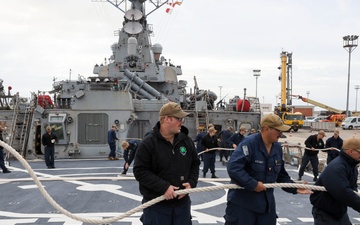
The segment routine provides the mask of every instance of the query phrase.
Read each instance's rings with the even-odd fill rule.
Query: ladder
[[[196,101],[196,105],[195,109],[196,115],[196,124],[197,128],[202,128],[205,130],[206,130],[209,124],[209,119],[207,106],[207,102],[205,101]]]
[[[17,124],[16,126],[19,112],[19,96],[18,94],[14,96],[13,101],[14,101],[13,110],[11,118],[12,122],[11,120],[9,143],[8,144],[14,148],[15,149],[16,149],[13,144],[14,144],[16,130]]]
[[[28,105],[25,104],[21,104],[21,99],[20,99],[18,94],[14,97],[14,102],[12,116],[12,120],[10,130],[9,145],[11,146],[19,152],[22,152],[24,155],[24,151],[27,145],[29,138],[29,134],[31,126],[33,112]]]

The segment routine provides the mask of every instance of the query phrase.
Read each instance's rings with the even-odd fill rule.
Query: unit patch
[[[245,156],[248,156],[249,154],[248,147],[249,146],[246,145],[242,146],[242,149]]]
[[[184,147],[180,147],[180,152],[182,155],[186,155],[187,151],[188,150]]]

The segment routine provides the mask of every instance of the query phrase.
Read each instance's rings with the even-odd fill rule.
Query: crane
[[[326,120],[322,120],[321,122],[335,122],[336,127],[340,127],[342,122],[346,117],[346,111],[339,109],[334,108],[330,106],[324,104],[308,98],[303,97],[299,95],[296,96],[303,101],[304,102],[309,103],[311,104],[327,110],[332,113],[332,114],[327,117]],[[293,95],[295,96],[297,95]]]
[[[302,113],[299,112],[293,113],[293,108],[291,107],[292,103],[292,97],[291,99],[292,93],[292,53],[282,51],[280,55],[281,61],[281,67],[278,68],[281,69],[281,76],[278,78],[281,82],[281,100],[279,106],[275,106],[274,113],[280,116],[284,123],[285,124],[291,126],[290,130],[292,129],[296,132],[300,128],[302,128],[304,123]]]

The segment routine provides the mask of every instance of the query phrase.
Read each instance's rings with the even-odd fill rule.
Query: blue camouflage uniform
[[[273,194],[274,190],[271,188],[266,189],[266,191],[256,192],[254,190],[260,181],[264,183],[293,183],[289,175],[285,170],[281,145],[277,142],[272,144],[270,154],[268,154],[260,133],[247,137],[239,144],[229,161],[227,170],[232,182],[245,188],[243,189],[230,189],[228,193],[228,200],[225,217],[225,225],[276,225],[275,199]],[[295,188],[282,189],[295,195],[298,191]]]

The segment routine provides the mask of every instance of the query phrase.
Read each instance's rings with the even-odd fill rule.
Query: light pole
[[[360,85],[355,85],[356,94],[356,98],[355,111],[357,111],[357,106],[358,94],[358,90],[360,87]]]
[[[256,78],[256,99],[257,97],[257,93],[258,79],[259,75],[260,77],[261,70],[256,69],[258,70],[253,70],[253,76],[257,77]]]
[[[347,89],[347,93],[346,112],[346,116],[350,116],[349,109],[349,95],[350,77],[350,70],[351,54],[353,50],[357,47],[358,43],[358,35],[348,35],[343,37],[343,48],[347,51],[349,52],[348,69],[348,74]]]
[[[223,86],[218,86],[220,90],[219,100],[220,99],[221,101],[221,91]]]
[[[309,97],[310,91],[307,91],[306,93],[307,95],[307,100]],[[308,106],[308,101],[307,104]]]

